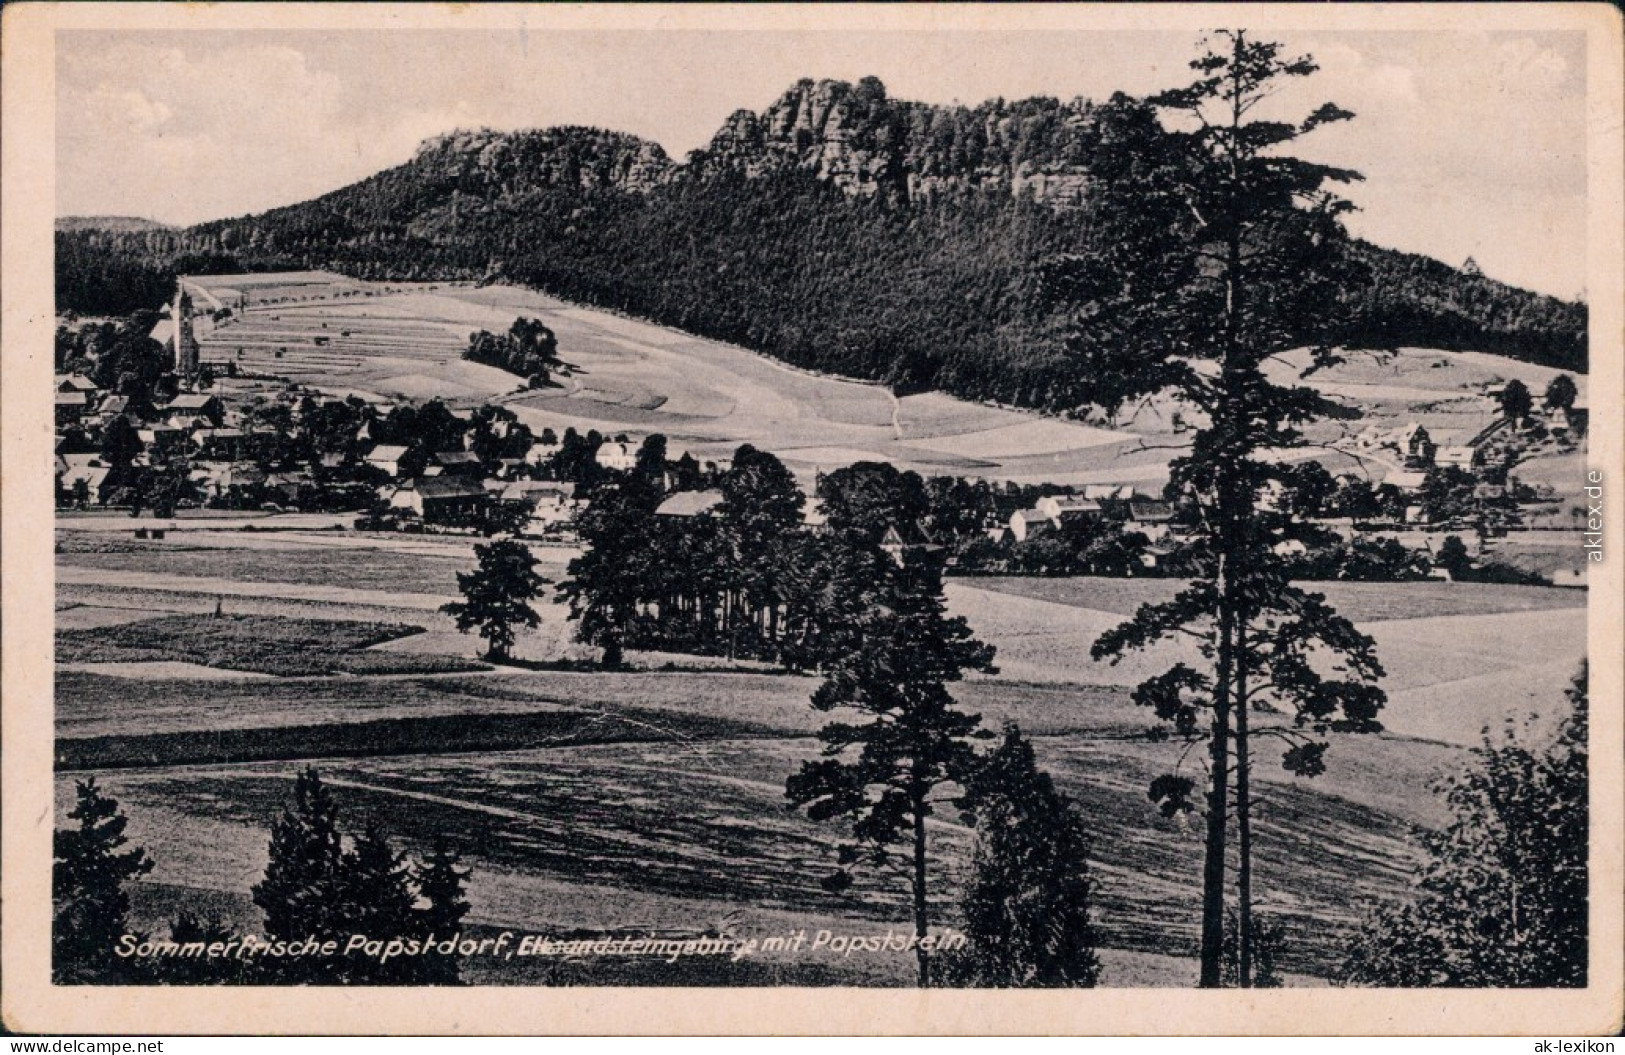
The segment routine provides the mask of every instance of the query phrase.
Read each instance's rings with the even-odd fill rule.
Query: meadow
[[[443,398],[460,409],[491,401],[505,403],[535,430],[568,428],[636,438],[656,431],[703,461],[728,457],[741,442],[771,450],[804,478],[859,460],[881,460],[921,472],[1064,484],[1126,483],[1159,490],[1178,442],[1172,408],[1155,400],[1108,423],[1067,420],[929,393],[894,396],[885,387],[797,370],[742,348],[599,310],[578,307],[537,292],[502,285],[369,283],[315,271],[285,274],[202,276],[186,280],[200,294],[234,306],[234,317],[199,334],[205,360],[233,362],[255,377],[280,376],[324,391],[379,401]],[[1364,414],[1360,420],[1317,423],[1308,430],[1317,457],[1335,471],[1361,468],[1380,476],[1393,468],[1347,452],[1352,435],[1370,425],[1425,424],[1437,443],[1464,443],[1497,418],[1488,387],[1516,376],[1538,394],[1557,371],[1486,355],[1406,348],[1389,354],[1359,353],[1300,382]],[[546,389],[528,390],[516,376],[459,358],[473,330],[503,331],[520,315],[539,319],[555,331],[566,367]],[[1271,365],[1276,381],[1294,381],[1308,362],[1300,352]],[[260,391],[263,381],[224,381],[231,390]]]
[[[903,925],[902,887],[879,871],[840,897],[819,888],[841,831],[787,809],[783,779],[819,749],[813,734],[826,719],[808,705],[816,678],[711,667],[693,658],[633,652],[625,672],[500,667],[467,673],[206,678],[209,668],[95,661],[124,654],[87,652],[57,673],[59,791],[93,772],[131,815],[131,835],[161,863],[135,890],[137,918],[155,929],[183,903],[258,925],[246,892],[263,869],[268,826],[302,765],[319,767],[355,824],[374,816],[416,853],[438,833],[452,832],[473,866],[471,927],[590,933],[732,931],[759,934],[784,928]],[[1340,939],[1370,905],[1406,896],[1419,833],[1444,821],[1431,785],[1462,766],[1481,729],[1532,708],[1551,712],[1577,657],[1584,594],[1568,591],[1441,584],[1326,584],[1326,593],[1374,635],[1390,672],[1389,732],[1337,739],[1325,776],[1303,781],[1261,764],[1258,819],[1261,910],[1282,923],[1293,944],[1286,962],[1297,984],[1315,984],[1335,973]],[[999,649],[1000,674],[959,683],[954,695],[991,728],[1017,722],[1090,823],[1108,985],[1189,984],[1200,851],[1198,826],[1160,818],[1145,796],[1147,781],[1179,764],[1180,745],[1147,743],[1148,714],[1128,701],[1128,685],[1171,658],[1163,652],[1114,667],[1085,659],[1094,633],[1177,586],[1162,580],[952,579],[949,606]],[[222,585],[239,580],[223,606],[261,639],[297,642],[316,619],[382,624],[332,641],[358,645],[411,628],[407,636],[333,654],[470,662],[479,645],[437,613],[467,540],[390,539],[353,533],[219,531],[202,524],[157,541],[63,533],[59,629],[78,649],[178,639],[163,627],[208,625]],[[688,984],[721,977],[738,984],[908,984],[908,963],[802,960],[733,965],[575,963],[482,974],[483,982]],[[936,902],[945,922],[954,919],[952,889],[966,869],[969,833],[947,808],[931,830],[946,867]],[[541,629],[521,636],[518,655],[535,663],[593,655],[570,640],[562,608],[546,605]],[[346,563],[356,568],[349,586],[331,580]],[[163,655],[210,658],[188,645]]]

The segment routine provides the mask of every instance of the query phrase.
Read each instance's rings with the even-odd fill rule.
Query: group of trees
[[[562,365],[557,355],[557,340],[552,331],[538,320],[519,316],[504,335],[481,330],[472,335],[462,358],[499,368],[526,378],[531,387],[538,388],[548,384],[552,372]]]
[[[403,955],[386,958],[342,952],[354,934],[376,939],[442,943],[459,937],[468,906],[464,891],[469,873],[449,843],[440,840],[415,862],[395,850],[385,832],[373,822],[351,837],[341,832],[338,805],[314,768],[297,774],[292,800],[271,827],[270,858],[263,879],[253,887],[253,901],[264,913],[264,937],[268,942],[337,941],[337,956],[206,956],[207,945],[242,940],[225,922],[182,911],[170,922],[168,938],[132,930],[127,883],[151,872],[155,864],[142,849],[128,846],[127,818],[92,778],[76,783],[76,807],[67,815],[76,824],[55,833],[52,979],[58,984],[264,984],[399,985],[458,984],[460,973],[455,955]],[[151,956],[131,955],[149,940],[181,947]]]
[[[806,762],[786,782],[786,796],[813,820],[843,822],[849,837],[837,848],[837,868],[822,881],[826,889],[840,891],[852,884],[852,869],[899,866],[906,879],[915,932],[918,984],[946,983],[998,986],[1093,986],[1098,979],[1096,937],[1090,917],[1089,839],[1081,817],[1035,762],[1031,744],[1010,726],[997,750],[980,754],[974,745],[993,736],[978,716],[959,709],[947,687],[969,671],[994,672],[992,647],[976,639],[963,618],[947,616],[941,592],[941,555],[928,551],[910,551],[898,563],[878,554],[844,621],[830,630],[836,640],[822,683],[812,696],[812,707],[836,717],[820,731],[821,758]],[[977,829],[973,868],[961,901],[969,948],[935,967],[926,941],[932,921],[931,876],[941,867],[932,851],[928,820],[949,807]]]

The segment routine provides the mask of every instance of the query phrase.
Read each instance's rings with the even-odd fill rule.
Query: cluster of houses
[[[1172,505],[1160,499],[1139,493],[1133,485],[1085,485],[1082,491],[1040,498],[1032,508],[1018,510],[1012,514],[1007,526],[988,527],[988,536],[995,542],[1023,542],[1050,532],[1057,532],[1074,523],[1112,520],[1124,525],[1125,529],[1143,533],[1154,542],[1166,538],[1173,515]]]
[[[566,528],[579,506],[573,482],[532,479],[560,445],[534,441],[523,458],[502,459],[492,473],[467,446],[473,444],[472,430],[465,438],[465,448],[427,454],[408,472],[408,446],[371,443],[368,424],[361,425],[351,446],[360,457],[325,452],[309,465],[269,473],[250,455],[271,429],[246,423],[243,414],[212,393],[183,392],[153,408],[153,413],[131,423],[135,440],[129,460],[115,467],[102,452],[107,429],[129,412],[126,398],[100,390],[90,379],[76,373],[56,376],[58,444],[55,467],[59,493],[68,504],[106,505],[123,482],[123,467],[136,471],[183,459],[195,501],[215,502],[237,491],[266,496],[263,508],[290,508],[316,484],[349,484],[370,487],[388,509],[430,522],[447,521],[472,513],[490,499],[526,503],[532,513],[526,529],[552,533]],[[628,443],[604,443],[596,457],[605,468],[629,468],[634,453]]]

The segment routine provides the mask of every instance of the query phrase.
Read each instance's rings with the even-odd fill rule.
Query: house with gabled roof
[[[57,425],[73,424],[82,420],[90,409],[87,393],[81,391],[71,390],[69,391],[59,391],[54,395],[55,411],[54,418]]]
[[[483,476],[483,466],[478,456],[471,451],[462,450],[437,452],[433,457],[433,463],[441,468],[444,474],[477,477]]]
[[[365,457],[365,462],[385,472],[392,477],[400,477],[400,460],[407,454],[409,447],[402,445],[377,445]]]
[[[887,525],[881,536],[879,547],[901,565],[906,552],[914,550],[931,550],[940,549],[921,525],[916,522],[894,522]]]
[[[97,454],[62,454],[56,457],[56,475],[58,487],[61,491],[72,494],[78,484],[83,483],[91,503],[100,504],[105,501],[106,493],[110,488],[110,468]]]
[[[460,476],[443,475],[418,479],[397,487],[388,500],[392,507],[411,510],[424,519],[429,520],[472,513],[487,499],[487,492],[479,482]]]

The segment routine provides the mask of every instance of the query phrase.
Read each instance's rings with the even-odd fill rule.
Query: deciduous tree
[[[1487,733],[1470,769],[1440,785],[1453,817],[1447,826],[1426,839],[1427,860],[1419,872],[1418,896],[1413,903],[1383,907],[1373,914],[1353,941],[1344,976],[1352,984],[1409,987],[1582,987],[1587,984],[1589,811],[1588,780],[1588,691],[1586,670],[1582,667],[1567,693],[1569,711],[1555,736],[1541,736],[1533,727],[1509,728],[1502,743],[1492,743]]]
[[[1088,867],[1089,838],[1082,819],[1069,799],[1055,790],[1050,776],[1037,767],[1031,743],[1010,725],[1000,745],[979,762],[961,803],[976,826],[977,838],[972,875],[963,899],[969,983],[1001,987],[1093,987],[1098,981],[1100,968],[1090,910],[1093,886]]]

